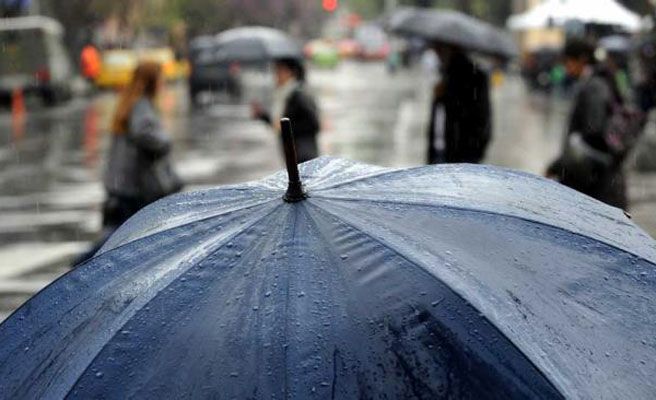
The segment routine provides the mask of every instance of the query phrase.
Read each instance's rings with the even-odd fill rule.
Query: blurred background
[[[389,19],[406,6],[458,10],[511,32],[519,50],[517,58],[501,61],[482,57],[476,61],[491,75],[494,117],[493,141],[484,162],[541,174],[561,149],[570,103],[570,84],[560,64],[560,51],[568,35],[587,35],[609,42],[622,55],[627,91],[653,83],[656,52],[652,33],[655,2],[644,0],[611,1],[627,13],[624,21],[597,15],[593,21],[585,19],[591,7],[579,9],[580,14],[537,23],[530,12],[547,2],[536,0],[415,0],[0,0],[0,261],[0,319],[69,268],[72,260],[99,238],[103,197],[102,173],[110,136],[110,124],[120,89],[130,81],[135,66],[144,59],[161,63],[167,84],[158,102],[164,126],[173,139],[174,162],[188,190],[261,178],[283,167],[276,137],[267,126],[251,117],[251,102],[270,104],[274,85],[270,62],[219,62],[214,59],[214,37],[229,28],[258,25],[278,28],[301,42],[308,67],[309,86],[321,111],[320,153],[386,166],[408,166],[425,164],[427,129],[433,85],[438,80],[438,60],[423,40],[393,35],[388,28]],[[652,118],[629,164],[631,211],[636,222],[656,236],[656,129]]]

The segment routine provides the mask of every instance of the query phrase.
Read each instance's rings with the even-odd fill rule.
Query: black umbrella
[[[480,20],[456,11],[446,10],[429,10],[406,7],[400,9],[390,17],[389,25],[391,30],[401,35],[421,37],[429,41],[442,42],[485,54],[507,58],[514,58],[518,53],[515,42],[508,33]]]
[[[217,35],[217,51],[216,55],[217,61],[243,61],[247,62],[260,61],[265,61],[282,58],[303,59],[302,47],[292,38],[283,32],[275,29],[263,27],[242,27],[225,31]]]

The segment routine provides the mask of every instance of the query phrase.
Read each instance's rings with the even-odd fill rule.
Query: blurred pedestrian
[[[111,234],[116,229],[142,208],[154,201],[182,190],[182,182],[173,168],[170,157],[171,149],[171,141],[162,126],[155,102],[163,84],[162,68],[157,62],[144,62],[137,66],[131,81],[119,97],[111,129],[112,133],[111,147],[104,176],[104,184],[107,195],[103,208],[103,238],[88,252],[77,259],[75,265],[93,256]]]
[[[480,163],[484,157],[486,150],[491,138],[491,108],[489,96],[489,79],[486,73],[476,66],[463,50],[457,47],[440,43],[435,43],[433,48],[439,58],[442,80],[435,86],[434,91],[429,128],[428,163]]]
[[[125,89],[119,99],[112,126],[112,142],[104,178],[104,184],[108,195],[105,210],[105,225],[118,227],[140,209],[150,203],[168,195],[179,191],[182,187],[182,182],[174,170],[170,158],[171,140],[163,129],[155,102],[163,84],[163,77],[161,67],[157,62],[143,62],[136,69],[131,82]]]
[[[299,59],[277,59],[274,64],[274,75],[276,86],[271,111],[267,112],[257,103],[253,103],[252,108],[253,116],[271,125],[276,132],[280,134],[280,118],[288,118],[292,121],[298,159],[299,163],[318,157],[319,153],[317,138],[320,128],[319,112],[315,100],[308,92],[305,85],[306,74],[305,67]]]
[[[636,87],[637,100],[641,108],[645,112],[649,112],[656,108],[656,37],[651,36],[640,45],[638,51],[638,77]]]
[[[94,84],[96,79],[101,73],[102,63],[100,53],[94,44],[89,41],[83,48],[80,54],[80,70],[83,76],[89,83]]]
[[[626,209],[628,205],[623,161],[633,142],[637,141],[636,127],[640,125],[641,116],[630,112],[623,95],[617,84],[615,74],[607,65],[599,64],[595,56],[595,46],[583,39],[570,39],[564,48],[564,61],[567,74],[576,80],[575,94],[562,155],[547,169],[547,176],[558,180],[563,184],[615,207]]]

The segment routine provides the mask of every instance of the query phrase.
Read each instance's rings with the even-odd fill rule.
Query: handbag
[[[616,159],[620,161],[624,160],[637,143],[642,135],[646,121],[646,114],[632,106],[615,102],[611,105],[612,113],[604,133],[604,140],[610,152]]]
[[[567,180],[579,182],[585,182],[598,175],[612,168],[616,165],[616,160],[614,156],[610,154],[597,149],[588,144],[580,133],[574,132],[568,138],[559,162],[562,171],[560,175],[567,177]]]
[[[146,161],[140,174],[140,183],[142,195],[148,202],[152,202],[167,196],[178,192],[182,190],[183,184],[182,180],[172,166],[168,157],[164,157],[153,160],[154,159],[141,158]]]

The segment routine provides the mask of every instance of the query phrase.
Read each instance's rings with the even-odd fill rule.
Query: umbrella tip
[[[282,118],[280,122],[286,166],[289,180],[287,191],[283,197],[284,201],[291,203],[302,201],[307,197],[303,189],[298,169],[297,156],[291,122],[289,118]]]

